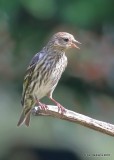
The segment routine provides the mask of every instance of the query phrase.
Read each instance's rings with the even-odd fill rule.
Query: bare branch
[[[97,120],[81,114],[74,112],[70,110],[66,109],[66,111],[63,116],[61,113],[58,113],[58,107],[56,106],[48,105],[48,109],[46,111],[41,109],[39,106],[34,107],[32,110],[32,114],[36,116],[42,115],[43,116],[50,116],[65,120],[77,123],[87,127],[103,133],[111,136],[114,136],[114,125],[113,125],[109,123]]]

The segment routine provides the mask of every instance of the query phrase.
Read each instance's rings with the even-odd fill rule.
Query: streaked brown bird
[[[39,100],[45,96],[49,96],[47,97],[54,102],[58,107],[58,111],[61,111],[62,115],[65,111],[65,108],[54,99],[52,97],[53,92],[58,83],[58,82],[61,77],[61,76],[67,65],[67,58],[65,55],[65,51],[70,48],[80,48],[75,43],[82,44],[76,40],[75,40],[74,36],[66,32],[59,32],[52,36],[52,37],[45,47],[38,53],[33,57],[26,72],[23,85],[22,101],[23,110],[20,118],[18,122],[17,126],[19,126],[24,123],[25,123],[26,126],[29,126],[31,109],[37,104],[43,109],[47,109],[46,105],[41,103]]]

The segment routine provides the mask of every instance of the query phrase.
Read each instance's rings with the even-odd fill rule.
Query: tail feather
[[[32,96],[31,96],[27,94],[26,97],[26,99],[23,94],[23,96],[25,99],[22,99],[21,103],[22,101],[23,110],[21,114],[20,118],[17,124],[17,126],[19,126],[23,124],[26,124],[24,125],[29,126],[30,120],[30,116],[32,107],[34,106],[35,102]]]
[[[24,122],[27,127],[28,127],[30,122],[30,119],[31,109],[26,116],[26,118]]]
[[[30,109],[26,115],[23,110],[20,117],[20,118],[17,124],[17,126],[19,126],[25,123],[25,124],[28,128],[30,121],[30,115],[31,111]]]
[[[23,124],[25,120],[26,117],[25,116],[24,111],[22,111],[21,115],[17,124],[17,126],[19,126]]]

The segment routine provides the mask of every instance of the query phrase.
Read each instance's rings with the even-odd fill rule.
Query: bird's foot
[[[62,112],[61,113],[63,116],[65,112],[66,114],[66,110],[65,109],[61,104],[57,103],[58,108],[58,112]]]
[[[42,103],[36,98],[36,102],[41,108],[41,109],[46,111],[48,108],[48,106]]]
[[[50,96],[48,96],[49,99],[55,103],[58,107],[58,112],[61,112],[61,115],[65,115],[63,114],[66,113],[66,110],[63,106]]]
[[[39,104],[41,108],[41,109],[46,111],[48,108],[48,106],[47,105],[40,102],[39,103]]]

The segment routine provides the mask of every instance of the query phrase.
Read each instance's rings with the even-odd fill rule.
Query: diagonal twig
[[[109,123],[97,120],[87,116],[81,114],[76,112],[70,111],[72,110],[65,109],[66,111],[63,116],[62,114],[58,112],[58,108],[57,106],[49,105],[48,104],[48,109],[46,111],[41,109],[39,106],[35,106],[32,110],[32,114],[36,116],[42,115],[43,116],[50,116],[65,120],[76,123],[80,124],[84,126],[95,130],[111,136],[114,136],[114,125]]]

